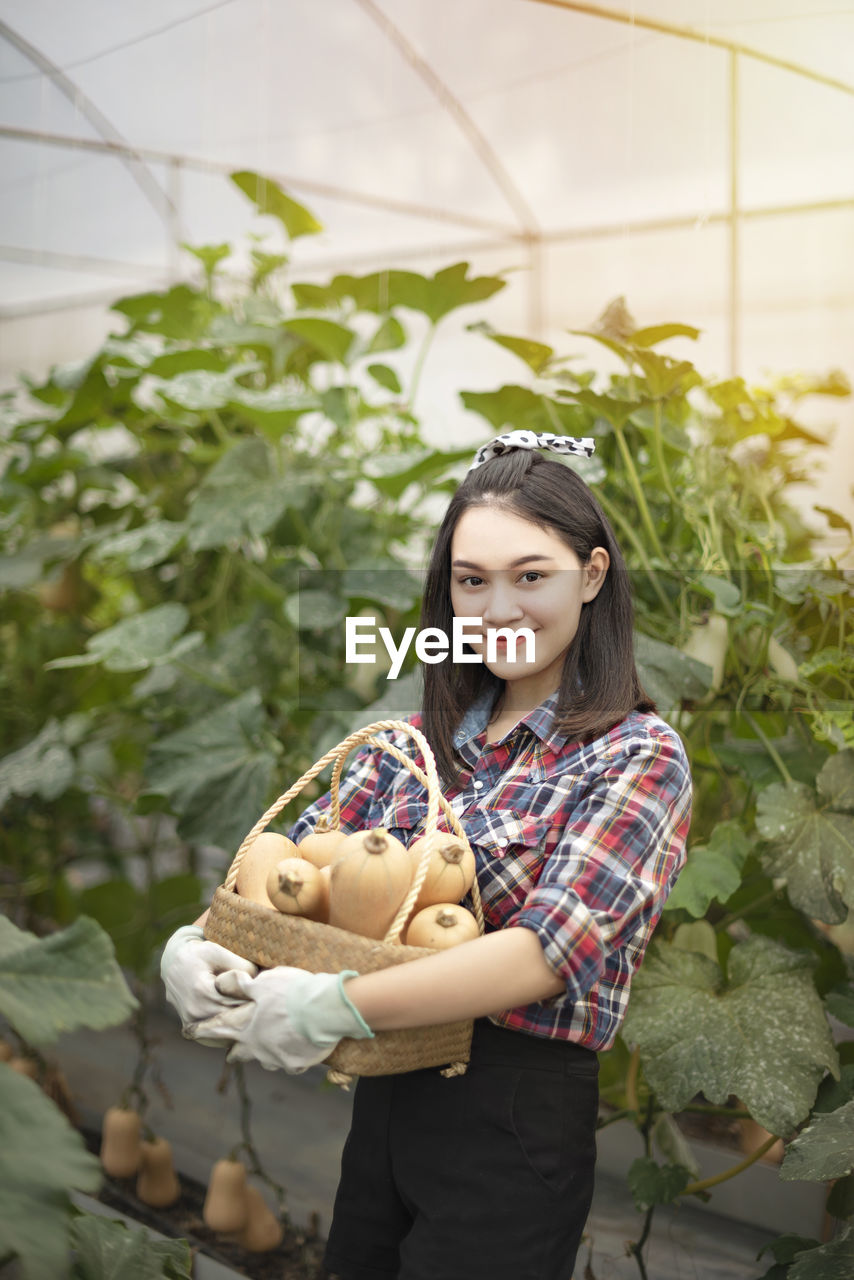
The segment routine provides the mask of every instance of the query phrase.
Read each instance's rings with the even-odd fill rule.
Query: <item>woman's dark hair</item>
[[[512,450],[489,461],[467,474],[451,501],[436,536],[427,571],[421,614],[421,628],[438,627],[450,636],[454,614],[451,602],[451,541],[461,515],[472,507],[492,506],[557,534],[585,566],[594,547],[603,546],[610,555],[610,566],[596,598],[583,604],[577,632],[566,653],[559,690],[556,726],[571,740],[592,739],[607,731],[633,710],[656,711],[655,704],[643,690],[636,669],[633,650],[633,604],[627,567],[608,521],[587,484],[568,466],[529,450]],[[487,690],[498,691],[503,682],[482,663],[456,663],[445,661],[423,667],[422,727],[435,755],[439,771],[446,785],[456,781],[461,767],[452,740],[464,713],[473,700]]]

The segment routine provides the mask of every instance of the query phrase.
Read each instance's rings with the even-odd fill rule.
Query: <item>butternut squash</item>
[[[413,911],[413,915],[423,908],[434,904],[460,901],[471,888],[475,873],[475,858],[473,853],[457,835],[439,833],[431,855],[426,877],[419,892]],[[412,875],[414,879],[426,843],[426,837],[420,837],[409,846],[409,853],[412,860]]]
[[[238,869],[235,885],[236,892],[241,896],[269,907],[273,905],[266,890],[266,883],[270,869],[277,863],[289,857],[296,856],[296,847],[293,842],[278,833],[262,832],[255,840],[245,854]]]
[[[318,920],[323,918],[321,912],[325,895],[323,887],[320,869],[303,857],[291,857],[278,862],[270,869],[266,884],[266,891],[272,903],[280,912]]]
[[[141,1158],[141,1117],[133,1110],[114,1106],[107,1110],[103,1118],[100,1159],[105,1172],[114,1177],[127,1178],[138,1172]]]
[[[339,855],[332,867],[331,876],[329,921],[331,925],[377,939],[383,938],[409,890],[411,882],[411,861],[406,848],[383,828],[348,835],[339,847]]]
[[[404,942],[408,945],[441,950],[479,937],[479,929],[475,917],[466,909],[456,903],[440,903],[425,908],[414,916],[405,933]]]
[[[203,1219],[207,1226],[216,1232],[229,1233],[240,1232],[246,1227],[248,1216],[247,1181],[245,1165],[239,1160],[221,1159],[213,1165],[203,1208]]]
[[[181,1190],[174,1168],[171,1145],[165,1138],[155,1137],[149,1141],[143,1140],[140,1145],[140,1168],[136,1186],[136,1195],[144,1203],[154,1207],[165,1207],[174,1203],[180,1196]]]
[[[297,851],[299,856],[306,859],[319,868],[329,865],[337,858],[337,851],[343,841],[347,838],[346,833],[338,829],[316,829],[297,843]]]
[[[266,1252],[276,1248],[281,1242],[284,1234],[282,1224],[269,1207],[260,1192],[253,1185],[247,1185],[246,1193],[247,1201],[247,1221],[239,1236],[239,1244],[249,1252]]]

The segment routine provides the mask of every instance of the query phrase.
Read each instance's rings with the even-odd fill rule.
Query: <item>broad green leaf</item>
[[[727,979],[711,958],[663,943],[656,944],[635,978],[623,1033],[639,1045],[644,1074],[666,1110],[679,1111],[699,1091],[720,1106],[734,1093],[744,1101],[752,1116],[772,1133],[787,1136],[808,1114],[825,1068],[838,1074],[838,1061],[820,999],[812,981],[812,958],[789,950],[764,937],[755,936],[734,946],[729,957]]]
[[[398,499],[411,484],[422,484],[433,482],[462,461],[470,461],[473,451],[469,449],[444,452],[430,450],[372,458],[365,466],[366,473],[375,487],[388,497]]]
[[[423,583],[415,572],[396,567],[383,568],[355,568],[343,571],[341,575],[340,592],[351,599],[372,601],[399,611],[407,611],[420,599],[423,589]]]
[[[150,385],[167,401],[189,411],[203,413],[224,408],[232,397],[235,387],[233,370],[219,372],[195,367],[176,374],[170,378],[151,378]]]
[[[212,279],[220,263],[229,257],[231,253],[231,246],[227,243],[197,246],[182,242],[181,247],[195,257],[202,265],[207,278]]]
[[[849,1280],[854,1270],[854,1225],[848,1223],[843,1229],[842,1233],[832,1242],[823,1244],[808,1252],[797,1255],[789,1271],[787,1280]]]
[[[695,340],[699,337],[701,330],[688,325],[677,323],[671,323],[647,327],[635,330],[631,336],[631,344],[637,347],[651,347],[656,345],[660,342],[675,337],[686,337]]]
[[[125,619],[91,637],[87,643],[87,653],[54,660],[46,665],[47,669],[59,669],[103,663],[106,669],[118,672],[140,671],[175,660],[201,644],[201,633],[191,633],[179,639],[189,619],[189,610],[182,604],[173,602],[156,606],[144,612]]]
[[[256,206],[259,214],[273,216],[281,222],[288,236],[292,240],[304,235],[316,234],[323,230],[323,226],[310,211],[287,195],[275,181],[252,171],[237,171],[230,175],[233,182]]]
[[[850,1174],[845,1177],[837,1180],[832,1187],[827,1199],[826,1206],[827,1213],[838,1219],[846,1219],[854,1216],[854,1174]]]
[[[486,322],[479,322],[466,327],[471,332],[479,333],[522,359],[535,374],[540,374],[554,357],[554,349],[544,344],[530,339],[516,337],[497,332]]]
[[[732,616],[740,610],[741,602],[741,592],[737,584],[732,581],[727,574],[700,573],[692,581],[692,585],[703,592],[714,601],[714,608],[716,613]]]
[[[780,1177],[785,1180],[823,1181],[843,1177],[854,1170],[854,1099],[834,1111],[815,1115],[808,1126],[800,1132],[788,1146],[780,1170]]]
[[[684,909],[697,918],[704,916],[711,902],[716,900],[724,904],[741,884],[741,871],[752,843],[738,822],[731,820],[719,824],[714,830],[707,845],[696,845],[689,850],[687,860],[666,903],[666,910]]]
[[[137,571],[146,569],[160,563],[170,555],[186,532],[186,526],[182,523],[166,520],[152,520],[134,529],[107,536],[94,547],[90,558],[97,562],[115,558],[124,561],[128,569]]]
[[[768,1243],[761,1248],[757,1256],[759,1259],[767,1252],[771,1254],[777,1263],[784,1265],[793,1262],[797,1254],[818,1246],[818,1241],[812,1239],[791,1234],[787,1234]],[[788,1273],[780,1268],[775,1268],[765,1275],[776,1278],[777,1274],[783,1276]],[[764,1275],[761,1280],[767,1280]]]
[[[158,1239],[143,1227],[130,1227],[123,1222],[109,1219],[98,1214],[81,1214],[74,1219],[71,1228],[71,1242],[74,1258],[70,1280],[192,1280],[192,1256],[189,1242],[181,1239]]]
[[[680,924],[673,935],[672,945],[682,950],[691,951],[708,956],[713,962],[718,963],[718,941],[714,928],[707,920],[696,920],[692,922]]]
[[[694,365],[687,361],[678,361],[650,350],[636,350],[634,354],[635,362],[643,369],[646,379],[646,392],[654,399],[659,400],[676,393],[682,396],[690,389],[700,384],[703,380]]]
[[[799,782],[774,783],[759,794],[757,805],[756,825],[761,835],[772,846],[763,856],[763,865],[768,874],[785,882],[792,903],[809,916],[831,923],[843,923],[854,900],[854,751],[847,749],[830,757],[819,772],[816,783],[818,795],[808,786]]]
[[[176,732],[157,741],[151,749],[146,768],[148,790],[167,796],[179,817],[178,830],[185,839],[205,841],[224,849],[235,848],[265,809],[276,756],[264,733],[267,721],[259,691],[252,689]]]
[[[317,349],[326,360],[346,364],[350,352],[356,335],[353,330],[324,318],[299,315],[284,322],[282,327],[288,332],[296,335]]]
[[[709,678],[704,664],[699,662],[675,647],[635,630],[634,637],[635,660],[642,685],[661,708],[663,714],[669,709],[680,704],[682,700],[696,700],[703,696],[709,688]]]
[[[102,1180],[98,1159],[87,1151],[81,1135],[35,1083],[0,1063],[0,1258],[12,1254],[18,1259],[22,1280],[56,1280],[66,1274],[68,1258],[68,1235],[71,1189],[96,1192]]]
[[[166,337],[185,341],[200,337],[210,318],[212,306],[209,300],[199,291],[185,284],[178,284],[165,291],[131,295],[112,304],[112,309],[125,315],[131,321],[131,332],[143,331],[157,333]],[[103,402],[109,402],[108,395]]]
[[[37,1046],[51,1045],[61,1033],[83,1027],[98,1029],[121,1024],[137,1006],[116,962],[113,946],[107,934],[94,920],[81,916],[70,926],[41,938],[20,929],[0,915],[0,1012],[24,1039]]]
[[[4,806],[11,795],[29,796],[38,795],[47,800],[55,800],[72,784],[75,772],[74,758],[66,742],[61,723],[51,718],[34,739],[16,751],[0,759],[0,809]]]
[[[383,319],[367,346],[365,354],[371,354],[398,349],[406,345],[406,334],[402,326],[395,316],[389,315]]]
[[[397,373],[389,365],[373,363],[367,366],[367,373],[380,385],[393,394],[398,395],[402,393],[402,387]]]
[[[830,527],[834,529],[844,529],[850,536],[854,534],[854,530],[849,520],[845,517],[833,509],[823,505],[813,504],[813,510],[825,516]]]
[[[498,431],[507,428],[523,428],[538,431],[552,431],[560,434],[591,435],[593,415],[575,402],[560,402],[521,386],[508,384],[493,392],[479,392],[461,391],[460,396],[465,408],[482,416]]]
[[[691,1179],[691,1174],[687,1168],[679,1164],[660,1165],[650,1157],[640,1157],[633,1162],[628,1171],[627,1180],[637,1209],[642,1214],[655,1205],[672,1203],[678,1198]]]
[[[347,612],[347,602],[326,591],[305,589],[292,596],[285,602],[284,613],[293,626],[301,630],[329,629],[343,622]],[[341,631],[343,637],[343,625]]]
[[[846,984],[829,991],[825,998],[825,1004],[828,1014],[847,1025],[854,1028],[854,986]]]
[[[288,505],[290,485],[278,474],[271,449],[261,440],[254,438],[239,442],[221,457],[208,474],[189,507],[187,517],[189,546],[194,550],[217,548],[244,538],[262,536],[278,521]]]

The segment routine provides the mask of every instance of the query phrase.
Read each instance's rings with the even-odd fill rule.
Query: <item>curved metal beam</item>
[[[535,215],[505,168],[492,146],[480,130],[462,104],[435,71],[373,0],[355,0],[369,16],[376,23],[425,83],[456,122],[495,181],[517,217],[526,236],[536,238],[539,234],[539,226]]]
[[[118,148],[120,157],[146,198],[170,230],[175,213],[173,203],[134,149],[95,105],[58,66],[5,22],[0,19],[0,37],[8,42],[50,79],[59,90],[86,119],[103,139]]]
[[[680,38],[726,50],[764,63],[803,77],[854,97],[854,84],[828,76],[797,63],[768,54],[754,47],[685,27],[636,14],[572,0],[528,0],[529,3],[540,4],[611,21]]]

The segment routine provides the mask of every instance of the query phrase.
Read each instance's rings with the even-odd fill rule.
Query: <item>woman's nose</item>
[[[522,618],[524,614],[523,608],[512,586],[506,586],[496,583],[491,588],[484,606],[483,617],[485,624],[492,626],[507,625]]]

